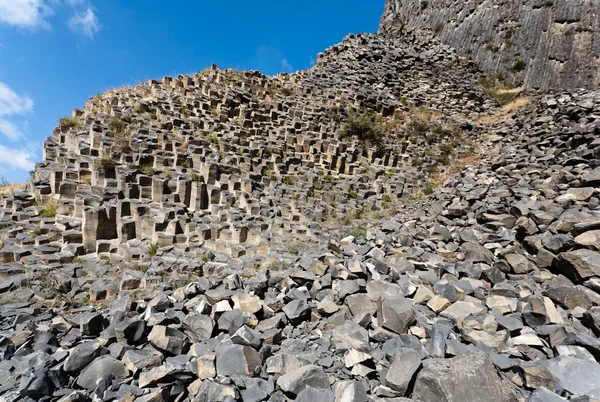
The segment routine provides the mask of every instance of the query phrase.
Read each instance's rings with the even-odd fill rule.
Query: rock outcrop
[[[458,1],[436,0],[387,0],[379,31],[394,36],[400,31],[413,32],[419,35],[433,35],[457,50],[459,54],[473,58],[485,72],[502,74],[511,84],[531,89],[569,89],[582,88],[597,89],[600,85],[600,0],[538,0],[532,1],[510,0],[476,0]]]

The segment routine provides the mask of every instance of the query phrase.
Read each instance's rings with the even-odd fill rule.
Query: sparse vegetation
[[[200,176],[198,174],[194,173],[191,174],[191,179],[193,182],[197,182],[200,181]]]
[[[6,177],[0,176],[0,196],[3,195],[9,195],[13,193],[13,191],[19,190],[24,188],[23,184],[12,183],[7,180]]]
[[[520,58],[517,58],[514,63],[512,67],[512,71],[515,72],[520,72],[524,70],[527,66],[527,62],[524,60]]]
[[[6,299],[1,299],[0,302],[0,306],[2,306],[10,304],[20,303],[24,301],[25,300],[19,299],[8,298]]]
[[[507,85],[503,83],[504,79],[503,75],[499,74],[489,74],[480,80],[480,83],[483,87],[485,93],[490,96],[494,97],[499,105],[503,106],[514,101],[516,97],[516,93],[511,85]]]
[[[358,239],[366,239],[367,235],[367,230],[364,226],[360,225],[359,226],[347,230],[346,232],[346,236],[352,236]]]
[[[115,147],[121,151],[119,152],[125,153],[130,151],[130,147],[131,133],[127,126],[133,122],[132,117],[128,115],[124,115],[121,117],[111,117],[108,123],[109,133],[113,138]]]
[[[116,164],[116,162],[111,159],[104,158],[100,160],[100,164],[103,170],[110,170],[115,168]]]
[[[61,127],[70,128],[75,128],[80,126],[80,123],[78,119],[74,117],[64,117],[59,119],[59,124]]]
[[[354,190],[349,190],[348,195],[351,199],[356,199],[358,197],[358,193]]]
[[[122,133],[126,130],[127,126],[127,123],[122,119],[118,117],[111,117],[108,122],[108,126],[109,130],[113,135]]]
[[[140,272],[145,273],[148,271],[149,267],[146,265],[132,265],[128,267],[130,268],[129,269],[135,270]],[[110,262],[107,263],[110,264]]]
[[[219,142],[219,140],[217,136],[213,134],[212,134],[207,137],[207,141],[212,144],[218,144]]]
[[[368,112],[360,115],[352,115],[347,118],[341,129],[340,133],[342,138],[346,138],[353,137],[358,139],[362,144],[367,146],[372,145],[377,145],[383,143],[383,134],[381,117],[373,112]]]
[[[297,255],[301,252],[303,248],[302,244],[298,243],[293,243],[288,246],[288,251],[292,254]]]
[[[84,261],[81,257],[77,256],[76,256],[71,260],[72,264],[80,264],[84,262]]]
[[[39,215],[43,218],[52,218],[56,216],[57,210],[57,204],[55,200],[51,200],[42,210]]]
[[[141,169],[142,173],[148,176],[154,176],[155,172],[154,167],[153,169],[152,165],[146,164],[140,166],[140,171]]]
[[[154,243],[152,243],[148,245],[147,251],[149,256],[152,257],[156,256],[156,255],[158,251],[158,244]]]

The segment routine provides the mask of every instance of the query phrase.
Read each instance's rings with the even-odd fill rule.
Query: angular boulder
[[[517,400],[509,385],[501,379],[495,367],[485,353],[479,352],[473,352],[450,359],[433,359],[425,361],[422,369],[417,376],[412,397],[419,400],[430,402],[513,402]]]

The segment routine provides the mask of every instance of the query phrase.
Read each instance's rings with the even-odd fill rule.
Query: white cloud
[[[29,98],[17,95],[13,90],[4,83],[0,82],[0,116],[6,116],[14,114],[21,114],[31,112],[33,107],[33,101]]]
[[[0,134],[2,134],[6,136],[13,141],[18,139],[22,134],[18,127],[13,123],[9,121],[4,119],[0,119]]]
[[[0,167],[6,167],[12,170],[22,170],[29,171],[34,169],[35,163],[33,159],[37,156],[30,151],[25,149],[20,149],[10,148],[0,144]]]
[[[71,17],[69,21],[69,25],[72,30],[77,33],[81,33],[90,38],[92,38],[99,31],[101,27],[97,18],[92,8],[87,8],[87,10],[83,12],[77,13]]]
[[[292,65],[288,62],[287,58],[283,58],[281,61],[281,68],[286,71],[290,72],[294,70]]]
[[[42,28],[49,28],[50,26],[46,20],[44,19],[52,14],[52,9],[46,4],[44,0],[0,0],[0,22],[6,23],[10,25],[14,25],[23,28],[33,29]]]
[[[22,136],[21,130],[19,129],[17,125],[6,119],[15,115],[20,115],[32,112],[33,108],[33,100],[27,97],[19,95],[4,83],[0,82],[0,134],[4,135],[11,140],[15,141]]]

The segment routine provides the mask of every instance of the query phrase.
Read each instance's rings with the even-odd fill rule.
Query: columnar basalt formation
[[[0,199],[0,401],[391,402],[490,402],[591,401],[600,399],[600,104],[600,92],[577,90],[545,95],[529,94],[500,109],[478,86],[479,70],[434,38],[352,35],[323,53],[313,69],[273,77],[212,67],[192,76],[168,77],[96,96],[62,122],[44,145],[44,160],[38,164],[28,189]]]
[[[443,65],[462,62],[448,48],[432,42],[421,45],[428,51],[418,55],[418,48],[394,46],[374,36],[351,37],[319,56],[316,68],[294,74],[267,77],[257,72],[209,69],[190,77],[170,77],[97,96],[55,130],[44,144],[44,160],[36,168],[32,193],[39,206],[56,202],[56,218],[41,222],[63,246],[76,255],[92,253],[104,258],[117,254],[129,261],[142,258],[148,243],[188,251],[229,251],[233,257],[268,251],[271,233],[321,234],[320,223],[332,216],[344,216],[365,208],[389,208],[392,202],[420,191],[427,183],[426,168],[446,168],[432,159],[434,150],[425,155],[426,137],[412,136],[394,124],[386,131],[386,142],[375,149],[352,138],[342,138],[339,132],[348,114],[370,111],[393,123],[411,105],[424,105],[442,119],[471,119],[486,110],[482,92],[473,86],[477,76],[465,81],[459,75],[463,68],[443,72]],[[477,132],[456,128],[456,139],[441,135],[435,146],[455,156],[476,138]],[[11,212],[20,213],[22,208],[30,208],[34,214],[42,212],[28,204],[15,204]],[[439,76],[426,66],[438,62]],[[423,166],[414,167],[416,157],[423,158]],[[6,210],[4,220],[11,222],[10,210]],[[10,258],[18,261],[17,252]]]
[[[544,90],[582,88],[595,89],[600,87],[600,0],[557,0],[553,1],[485,0],[450,1],[446,0],[387,0],[379,31],[394,36],[398,31],[411,32],[421,35],[433,35],[457,50],[459,54],[474,59],[485,72],[500,73],[513,85]]]

